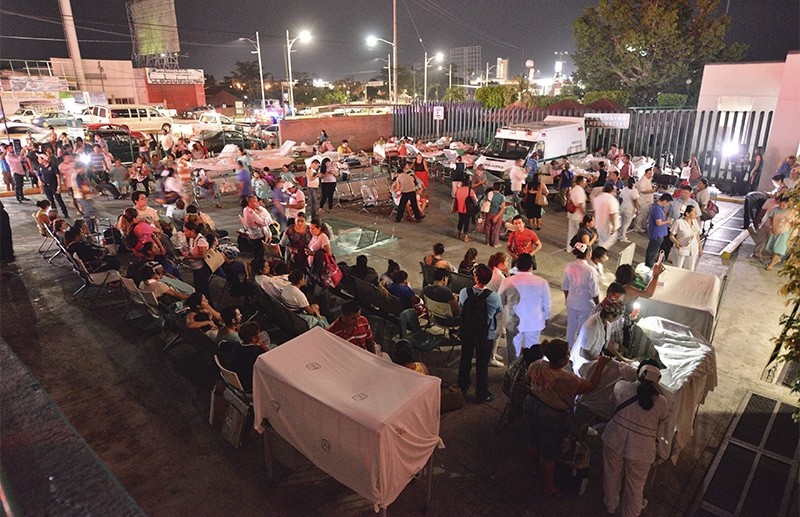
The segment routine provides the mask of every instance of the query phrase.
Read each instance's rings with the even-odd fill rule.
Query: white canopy
[[[315,328],[259,357],[254,367],[253,391],[256,429],[262,433],[264,418],[285,439],[321,469],[368,500],[383,508],[392,503],[416,473],[421,470],[439,442],[440,378],[426,376],[386,361],[320,328]]]

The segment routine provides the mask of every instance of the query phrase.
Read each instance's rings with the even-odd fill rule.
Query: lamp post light
[[[386,60],[379,58],[375,58],[378,60],[383,62],[387,64],[386,69],[387,67],[388,81],[388,98],[391,103],[392,98],[393,86],[392,77],[391,54],[388,54]]]
[[[485,84],[488,88],[489,82],[489,78],[490,70],[498,68],[497,67],[497,65],[494,65],[490,66],[488,61],[486,64],[486,69]]]
[[[440,63],[443,59],[443,54],[440,52],[434,56],[428,59],[428,54],[426,50],[424,57],[424,85],[423,102],[427,103],[427,75],[428,77],[427,70],[431,62],[435,60]]]
[[[389,63],[390,62],[388,71],[389,77],[389,86],[390,96],[396,105],[398,102],[397,73],[397,51],[395,43],[372,35],[369,35],[366,40],[368,47],[374,47],[379,42],[385,43],[391,46],[393,51],[394,59],[392,59],[390,55]],[[394,91],[391,87],[394,86]]]
[[[297,37],[290,39],[289,30],[286,30],[287,52],[287,67],[288,73],[289,103],[290,113],[294,112],[293,82],[292,75],[292,70],[291,55],[293,46],[298,40],[304,43],[308,43],[311,39],[310,31],[304,30],[299,33]]]
[[[447,74],[449,79],[448,89],[452,89],[452,63],[449,65]],[[439,66],[439,71],[445,69],[441,66]]]
[[[258,55],[258,59],[259,70],[261,93],[261,106],[262,112],[266,111],[265,95],[264,84],[264,77],[262,65],[262,59],[259,35],[259,31],[256,31],[255,36],[256,37],[255,41],[248,38],[238,38],[242,41],[247,41],[255,46],[255,50],[250,52]]]

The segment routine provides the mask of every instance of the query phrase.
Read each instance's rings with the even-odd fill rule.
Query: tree
[[[493,85],[491,86],[485,86],[477,89],[475,93],[475,99],[479,101],[485,108],[502,108],[507,105],[506,98],[507,89],[505,86],[497,85]]]
[[[576,78],[585,83],[587,90],[622,90],[628,93],[635,104],[654,105],[659,92],[686,92],[690,94],[698,91],[704,64],[716,61],[734,61],[740,59],[747,47],[740,44],[726,46],[723,40],[730,23],[730,16],[717,14],[719,0],[673,0],[669,1],[601,0],[598,6],[589,8],[572,24],[577,48],[572,57],[577,67]]]
[[[455,87],[448,88],[443,97],[443,101],[462,102],[466,100],[464,88],[453,86]]]
[[[507,100],[507,104],[518,101],[526,105],[526,107],[531,107],[533,95],[531,91],[531,84],[525,76],[521,75],[517,75],[513,77],[514,84],[510,87],[509,91],[511,94],[511,98]]]

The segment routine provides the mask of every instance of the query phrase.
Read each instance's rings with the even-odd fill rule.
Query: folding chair
[[[355,289],[355,298],[361,306],[367,309],[375,311],[380,311],[383,303],[379,292],[375,286],[359,278],[353,277],[353,281]]]
[[[474,286],[474,277],[453,272],[451,272],[449,276],[449,280],[448,284],[453,293],[457,294],[460,293],[463,288],[470,287]]]
[[[433,284],[435,280],[435,273],[437,268],[435,266],[426,264],[421,261],[420,264],[421,268],[421,272],[423,280],[423,287]]]
[[[121,280],[123,286],[128,296],[128,308],[123,317],[123,321],[128,321],[128,316],[134,308],[142,308],[145,313],[147,308],[139,290],[136,285],[134,280],[126,277],[122,277]],[[144,317],[144,313],[133,319],[134,321]]]
[[[461,318],[453,314],[452,308],[449,303],[435,301],[427,297],[423,297],[425,306],[429,314],[432,319],[432,323],[446,331],[449,338],[451,346],[446,360],[446,364],[450,364],[450,358],[458,341],[457,337],[461,322]]]
[[[101,293],[110,294],[118,291],[117,288],[108,285],[113,282],[120,282],[122,278],[119,271],[113,270],[91,273],[87,269],[83,261],[79,258],[77,254],[72,254],[72,262],[76,271],[82,279],[84,283],[78,290],[73,293],[73,298],[82,292],[85,299],[90,287],[95,287],[97,291],[89,305],[90,309]]]
[[[48,235],[48,238],[51,239],[49,244],[47,248],[42,252],[42,258],[48,261],[48,263],[52,263],[52,260],[59,255],[66,254],[66,250],[60,240],[55,235],[52,231],[49,225],[45,225],[45,230]],[[47,255],[53,245],[55,245],[56,249],[54,253],[48,257]]]
[[[400,313],[404,310],[401,300],[384,289],[380,288],[378,289],[381,299],[380,309],[383,314],[395,318],[399,318]]]
[[[418,317],[415,310],[413,308],[402,311],[399,317],[400,338],[408,340],[414,350],[418,352],[429,352],[433,350],[438,350],[444,366],[447,366],[443,352],[440,347],[443,337],[431,334],[421,328]]]
[[[219,356],[215,353],[214,360],[220,372],[221,378],[224,384],[230,389],[243,401],[252,406],[252,393],[247,393],[243,387],[237,373],[224,367],[221,363]],[[223,341],[219,344],[223,347]]]

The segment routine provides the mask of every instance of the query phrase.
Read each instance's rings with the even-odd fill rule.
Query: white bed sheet
[[[661,393],[667,398],[669,411],[667,419],[659,428],[658,456],[664,458],[670,457],[675,463],[680,452],[693,434],[693,425],[697,407],[704,402],[707,394],[717,386],[716,358],[714,349],[695,329],[658,317],[648,317],[639,321],[638,325],[652,341],[666,369],[662,370]],[[600,385],[594,392],[581,397],[580,403],[599,416],[609,420],[613,415],[615,407],[610,398],[615,383],[621,379],[632,381],[637,377],[635,368],[613,360],[603,373]],[[588,378],[596,363],[589,363],[582,368],[581,377]]]
[[[439,443],[440,378],[425,376],[381,359],[320,328],[315,328],[261,356],[255,364],[253,389],[256,430],[263,432],[262,422],[265,417],[278,433],[321,469],[382,509],[392,503],[416,473],[422,469]]]

